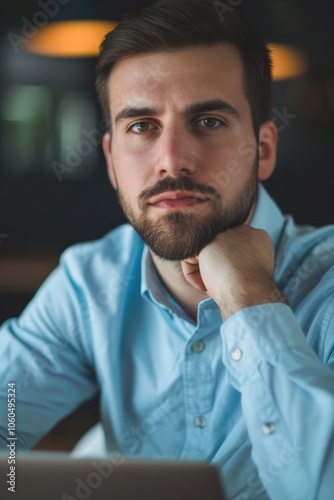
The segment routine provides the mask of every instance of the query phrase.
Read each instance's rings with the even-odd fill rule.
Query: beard
[[[191,178],[183,176],[177,178],[167,177],[160,181],[152,188],[144,190],[138,197],[139,215],[135,214],[134,210],[123,194],[121,190],[117,191],[119,202],[124,213],[129,222],[152,252],[161,259],[171,261],[181,261],[198,255],[200,251],[215,239],[218,234],[244,223],[248,218],[257,198],[258,186],[257,171],[258,163],[256,159],[249,177],[241,188],[236,192],[232,201],[228,205],[214,187],[196,183]],[[152,197],[173,190],[191,191],[202,194],[208,197],[207,203],[211,203],[212,207],[207,215],[203,215],[195,206],[190,210],[180,208],[179,210],[163,214],[158,217],[152,218],[147,215],[148,204],[147,200]]]

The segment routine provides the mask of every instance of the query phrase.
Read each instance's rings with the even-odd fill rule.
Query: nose
[[[194,145],[189,133],[184,128],[171,125],[164,128],[159,138],[158,157],[156,164],[156,173],[159,178],[163,178],[169,176],[176,178],[180,176],[180,175],[189,176],[193,175],[196,170],[194,152]]]

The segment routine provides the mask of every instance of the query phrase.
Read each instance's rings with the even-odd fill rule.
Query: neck
[[[200,302],[208,297],[207,293],[196,290],[193,286],[188,283],[183,274],[180,262],[168,261],[163,260],[158,257],[150,250],[150,254],[154,264],[161,279],[168,291],[190,317],[196,322],[197,320],[197,309]]]

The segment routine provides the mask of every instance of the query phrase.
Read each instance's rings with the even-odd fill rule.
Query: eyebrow
[[[237,109],[227,102],[223,100],[219,99],[215,99],[206,101],[192,105],[186,109],[186,114],[197,114],[204,113],[210,111],[223,111],[235,118],[240,120],[240,115]]]
[[[227,102],[223,100],[219,99],[214,99],[191,105],[185,109],[184,114],[187,115],[194,115],[211,111],[223,111],[227,113],[234,118],[240,119],[240,115],[237,109]],[[125,107],[116,115],[115,120],[115,125],[126,119],[137,118],[147,115],[150,116],[155,116],[159,114],[158,110],[153,108],[147,107]]]

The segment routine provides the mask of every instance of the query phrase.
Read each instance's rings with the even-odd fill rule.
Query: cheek
[[[240,143],[231,148],[227,148],[223,151],[212,151],[211,157],[212,163],[208,170],[208,175],[207,182],[227,199],[244,184],[245,180],[249,178],[253,169],[256,153],[253,147],[246,147],[244,144],[241,148]]]
[[[224,152],[220,151],[215,154],[214,150],[206,159],[206,163],[208,164],[208,168],[206,176],[208,184],[215,188],[218,192],[228,194],[227,190],[237,183],[239,178],[243,171],[240,160],[233,150],[225,150]],[[212,161],[210,163],[210,157]]]
[[[119,160],[125,163],[125,161],[127,166],[126,168],[130,175],[139,180],[141,179],[145,182],[149,181],[150,177],[154,171],[154,167],[156,163],[156,150],[153,145],[149,146],[146,145],[136,144],[132,141],[128,141],[124,146],[120,155],[119,156]]]
[[[125,149],[121,151],[116,148],[113,154],[113,161],[115,174],[119,190],[131,201],[135,199],[138,195],[147,185],[149,176],[148,171],[147,162],[136,153]]]

